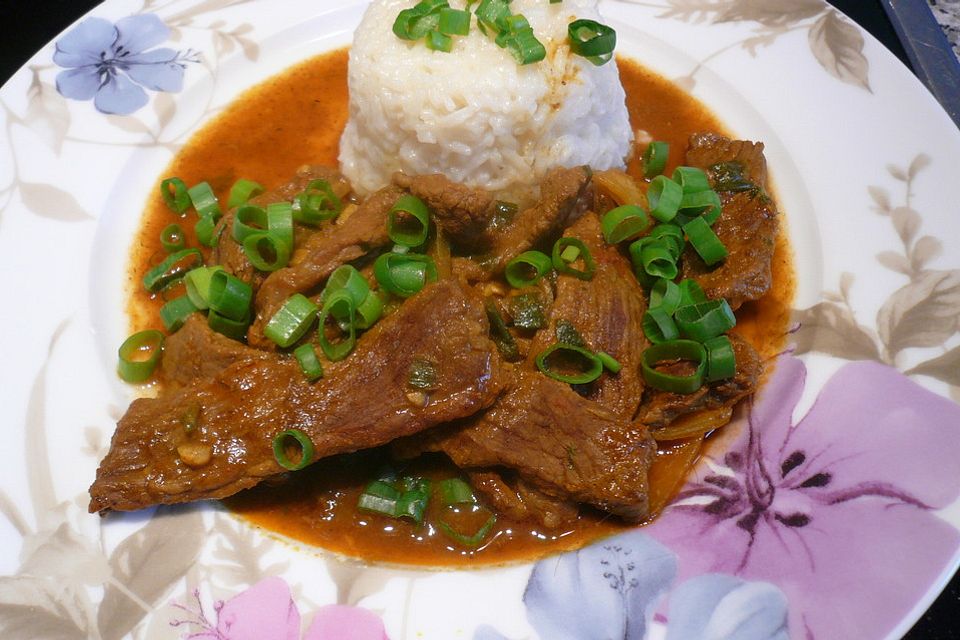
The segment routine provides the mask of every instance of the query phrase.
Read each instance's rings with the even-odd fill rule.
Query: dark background
[[[26,62],[28,58],[70,24],[99,3],[91,0],[0,0],[0,80],[4,81]],[[949,587],[905,638],[909,640],[960,640],[960,577],[955,577]],[[909,63],[879,0],[830,0],[833,4],[872,33],[909,67]],[[920,4],[924,0],[914,0]]]

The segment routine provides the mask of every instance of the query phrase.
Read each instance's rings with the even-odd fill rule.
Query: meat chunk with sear
[[[410,176],[398,172],[393,178],[394,183],[424,201],[433,215],[433,219],[454,246],[470,252],[488,250],[493,240],[492,231],[489,227],[495,210],[495,202],[493,197],[487,190],[471,188],[454,182],[441,174]]]

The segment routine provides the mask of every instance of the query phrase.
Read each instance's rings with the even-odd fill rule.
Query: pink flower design
[[[952,504],[960,490],[960,406],[924,389],[891,368],[872,362],[849,363],[830,379],[807,415],[795,426],[791,417],[804,387],[806,371],[801,361],[791,357],[780,358],[775,374],[750,411],[746,428],[721,461],[714,461],[682,491],[675,504],[647,531],[678,553],[680,579],[715,571],[773,583],[783,590],[790,603],[790,631],[793,638],[883,638],[936,582],[960,545],[960,532],[931,511]]]
[[[189,625],[200,630],[184,634],[184,640],[296,640],[300,638],[301,617],[287,584],[282,579],[274,577],[265,579],[227,601],[214,603],[216,620],[209,620],[199,600],[199,593],[195,592],[197,611],[182,605],[174,605],[190,614],[190,618],[171,622],[173,626]],[[389,640],[381,620],[375,614],[359,608],[337,605],[321,607],[316,613],[308,630],[303,636],[303,640]]]

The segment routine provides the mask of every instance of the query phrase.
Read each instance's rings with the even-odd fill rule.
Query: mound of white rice
[[[545,61],[520,67],[512,55],[480,32],[474,18],[469,37],[455,37],[452,53],[430,51],[423,42],[407,42],[396,37],[391,30],[399,11],[415,6],[417,0],[374,0],[355,34],[349,62],[350,117],[341,140],[340,168],[358,191],[369,192],[386,185],[395,170],[413,174],[443,173],[455,181],[504,193],[517,193],[536,183],[551,167],[589,165],[598,170],[623,166],[632,142],[624,91],[614,62],[598,67],[569,51],[566,28],[573,19],[588,18],[600,21],[595,0],[568,0],[553,5],[547,0],[512,0],[511,11],[525,16],[548,52]],[[464,8],[463,0],[451,0],[451,7]]]

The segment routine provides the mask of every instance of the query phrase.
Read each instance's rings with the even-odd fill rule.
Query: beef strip
[[[762,361],[753,346],[746,340],[733,333],[729,334],[736,360],[736,373],[734,377],[705,385],[692,394],[678,394],[649,388],[639,411],[637,421],[654,430],[667,426],[680,417],[701,411],[733,406],[742,399],[756,391],[763,368]],[[683,362],[667,372],[677,375],[690,375],[692,366]]]
[[[578,518],[579,507],[574,503],[549,496],[531,487],[509,470],[468,470],[467,474],[473,488],[495,513],[520,521],[535,521],[547,529],[554,529],[573,522]]]
[[[136,399],[120,422],[91,489],[90,511],[139,509],[154,504],[226,497],[285,471],[275,460],[272,448],[273,437],[287,429],[299,429],[309,436],[315,449],[313,459],[382,445],[396,438],[471,415],[495,402],[504,385],[499,358],[489,336],[483,305],[456,282],[444,281],[428,286],[363,336],[350,358],[328,366],[327,378],[310,385],[294,360],[277,356],[236,362],[212,378],[200,379],[185,387],[164,392],[157,399]],[[414,391],[408,386],[411,369],[425,364],[433,369],[435,383],[431,391]]]
[[[771,266],[779,225],[775,204],[766,193],[767,175],[762,143],[733,140],[711,133],[692,135],[687,155],[687,164],[707,170],[714,186],[721,198],[723,212],[713,228],[730,253],[725,261],[715,268],[708,267],[692,247],[688,246],[683,255],[683,277],[696,279],[710,298],[726,298],[734,310],[745,302],[760,298],[770,288],[772,280]]]
[[[180,329],[165,340],[162,358],[162,365],[163,378],[167,383],[178,386],[188,385],[197,379],[213,378],[232,365],[241,361],[260,360],[271,357],[267,352],[251,348],[214,331],[209,326],[204,316],[195,313],[191,315]]]
[[[490,252],[476,259],[457,259],[456,271],[472,282],[483,280],[501,273],[509,261],[533,247],[559,233],[583,214],[593,204],[592,173],[588,166],[568,169],[556,168],[547,173],[541,185],[541,195],[537,204],[519,212],[512,222],[495,231]]]
[[[525,370],[518,373],[516,382],[491,409],[462,423],[424,434],[421,446],[445,453],[462,468],[501,466],[512,469],[533,487],[551,496],[590,504],[631,521],[641,521],[647,514],[647,474],[655,453],[655,444],[645,426],[622,418],[594,402],[580,396],[567,385],[550,379],[538,372]]]
[[[605,351],[623,365],[618,375],[604,375],[596,382],[581,388],[582,394],[626,419],[632,419],[641,401],[644,385],[641,375],[641,356],[648,344],[642,325],[642,319],[646,309],[646,299],[629,263],[615,248],[604,241],[598,216],[588,212],[566,231],[565,236],[578,238],[587,246],[597,264],[594,277],[587,281],[568,275],[559,275],[556,285],[556,297],[549,314],[549,330],[538,333],[530,350],[531,359],[557,341],[555,333],[557,321],[566,321],[576,328],[589,348],[596,352]]]
[[[262,283],[266,274],[255,269],[245,254],[242,244],[237,242],[231,234],[236,211],[231,209],[219,222],[215,233],[218,240],[210,253],[209,265],[221,265],[229,272],[257,289]],[[311,181],[321,179],[327,181],[338,196],[344,198],[350,193],[351,187],[344,177],[335,169],[319,166],[304,166],[299,169],[293,179],[277,189],[263,193],[252,199],[249,203],[263,207],[278,202],[290,202],[309,185]],[[294,236],[296,248],[302,246],[315,230],[311,227],[298,225]]]
[[[389,186],[373,194],[355,210],[344,224],[330,227],[311,236],[303,247],[295,253],[289,266],[274,272],[267,277],[257,293],[255,300],[256,317],[248,333],[248,340],[251,345],[268,348],[273,344],[263,336],[263,328],[289,297],[296,293],[306,292],[322,284],[337,267],[355,260],[390,243],[386,227],[387,214],[402,193],[396,186]]]
[[[425,202],[433,215],[434,220],[454,246],[472,253],[489,249],[493,240],[492,230],[488,229],[495,210],[493,196],[485,190],[470,188],[452,181],[441,174],[410,176],[397,172],[393,177],[394,183]]]

